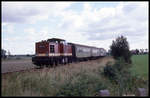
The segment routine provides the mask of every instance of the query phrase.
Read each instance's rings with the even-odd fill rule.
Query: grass
[[[148,54],[144,54],[146,55],[133,55],[131,59],[132,59],[132,64],[133,62],[131,70],[133,73],[133,74],[137,74],[138,76],[142,77],[147,80],[148,80],[148,66],[149,68],[148,61],[149,63],[148,58]]]
[[[95,60],[84,62],[77,63],[73,63],[68,65],[60,66],[58,66],[54,68],[47,68],[41,69],[38,71],[34,71],[34,70],[26,72],[17,72],[9,74],[2,75],[2,96],[96,96],[100,89],[107,89],[108,81],[100,75],[101,70],[103,70],[103,66],[109,61],[114,61],[112,58],[108,57],[105,58],[96,60]]]
[[[54,68],[47,68],[39,69],[38,71],[30,70],[32,71],[22,72],[16,72],[9,74],[2,74],[2,96],[97,96],[100,89],[107,89],[109,90],[111,95],[114,96],[118,96],[118,85],[113,85],[116,83],[114,83],[105,77],[101,74],[103,72],[103,68],[106,64],[106,63],[110,61],[114,62],[114,59],[111,57],[106,57],[102,59],[76,63],[74,63],[62,66],[58,66]],[[145,56],[141,57],[133,56],[132,58],[133,62],[133,66],[132,71],[142,76],[148,76],[145,74],[145,70],[149,70],[147,68],[143,68],[144,72],[138,67],[141,67],[140,65],[143,65],[140,60],[141,60],[146,64],[142,67],[148,67],[147,63],[144,62],[148,62],[144,60]],[[146,87],[147,85],[142,80],[141,82],[137,79],[136,78],[133,84],[136,84],[137,88],[138,86],[142,87],[144,86],[140,84],[145,84]],[[132,84],[131,87],[133,86]]]

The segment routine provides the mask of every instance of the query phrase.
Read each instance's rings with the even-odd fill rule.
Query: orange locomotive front
[[[35,50],[36,54],[35,57],[32,58],[32,62],[37,65],[39,66],[44,65],[48,65],[46,66],[51,65],[64,64],[72,62],[72,46],[67,44],[65,41],[65,40],[54,38],[50,39],[49,39],[45,41],[37,42],[36,45],[36,52]]]

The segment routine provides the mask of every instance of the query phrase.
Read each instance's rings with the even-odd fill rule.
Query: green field
[[[144,78],[144,79],[148,79],[148,66],[149,68],[148,64],[149,60],[148,62],[148,54],[144,54],[146,55],[133,55],[131,59],[132,59],[132,62],[133,64],[131,69],[133,73],[138,75]]]

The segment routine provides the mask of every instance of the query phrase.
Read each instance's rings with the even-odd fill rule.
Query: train
[[[75,62],[91,60],[106,56],[106,50],[103,48],[99,48],[91,46],[82,45],[74,43],[67,43],[64,39],[56,38],[52,38],[50,39],[44,40],[35,43],[35,55],[32,59],[33,64],[37,65],[38,66],[44,66],[42,65],[51,66],[61,64],[65,64]]]

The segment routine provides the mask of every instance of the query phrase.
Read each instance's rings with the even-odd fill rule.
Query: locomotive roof
[[[48,41],[65,41],[65,40],[58,38],[52,38],[50,39],[46,40]]]

